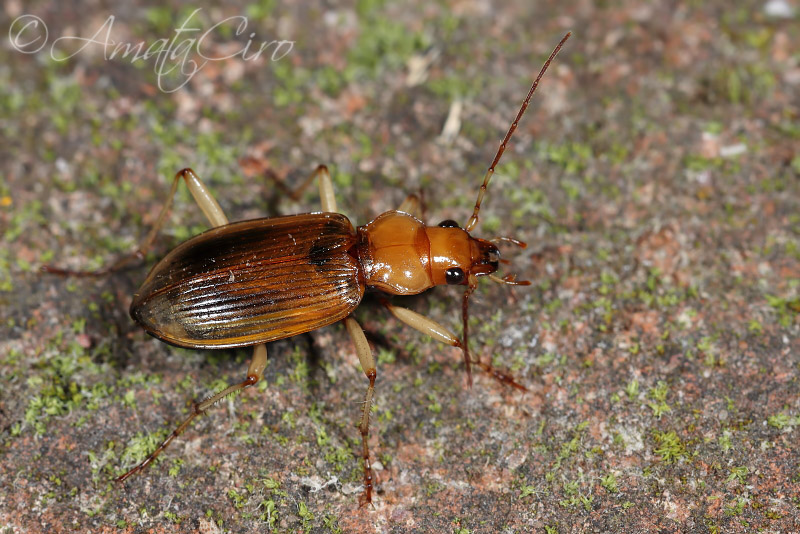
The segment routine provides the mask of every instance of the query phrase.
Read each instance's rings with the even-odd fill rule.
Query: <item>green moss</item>
[[[523,499],[529,496],[533,495],[537,495],[538,491],[536,487],[531,485],[527,485],[522,487],[520,492],[519,499]]]
[[[352,453],[348,447],[340,446],[335,447],[328,447],[324,455],[325,460],[332,466],[333,472],[338,473],[344,472],[353,457]]]
[[[738,497],[735,501],[725,508],[725,514],[729,516],[737,516],[743,513],[744,509],[748,502],[745,497]]]
[[[654,450],[654,454],[660,456],[663,461],[668,464],[672,463],[680,459],[688,456],[685,444],[684,444],[673,430],[668,432],[655,432],[655,439],[658,445]]]
[[[656,387],[649,389],[648,396],[656,402],[647,403],[653,412],[654,417],[659,418],[667,412],[671,411],[670,406],[665,402],[668,394],[668,387],[665,381],[659,381]]]
[[[330,438],[324,428],[318,428],[314,431],[316,431],[316,439],[317,445],[321,447],[328,444],[330,442]]]
[[[247,497],[244,493],[240,493],[236,488],[232,488],[228,490],[227,495],[232,502],[235,508],[240,510],[243,509],[247,501]]]
[[[446,75],[439,77],[433,77],[425,82],[425,87],[429,89],[438,99],[450,102],[460,99],[470,98],[482,84],[477,80],[467,77],[464,73],[460,72],[455,74]]]
[[[306,356],[302,348],[298,345],[296,345],[293,350],[292,354],[290,355],[290,359],[294,366],[292,370],[289,374],[289,379],[295,383],[307,387],[307,379],[310,373],[310,370]]]
[[[270,530],[274,529],[275,526],[279,517],[277,513],[277,505],[273,499],[263,499],[260,505],[261,512],[260,520],[266,523]]]
[[[135,392],[132,390],[128,390],[123,396],[122,400],[123,404],[130,408],[135,409],[136,407]]]
[[[760,100],[768,97],[771,90],[776,85],[776,79],[775,75],[768,65],[763,62],[757,63],[722,65],[710,74],[709,84],[713,97],[723,100],[735,105],[744,105],[749,106]]]
[[[437,398],[435,393],[430,392],[427,396],[429,403],[426,407],[428,411],[433,412],[431,413],[437,414],[441,413],[442,407]]]
[[[435,480],[428,480],[424,485],[423,490],[426,496],[430,497],[446,488],[442,484]]]
[[[639,383],[637,379],[632,379],[625,387],[625,392],[629,400],[633,401],[638,397],[639,393]]]
[[[28,231],[33,227],[39,227],[44,225],[47,221],[43,214],[41,201],[37,200],[33,200],[24,204],[19,208],[12,212],[10,219],[3,234],[3,240],[9,243],[16,241],[22,233]]]
[[[311,528],[311,523],[314,519],[313,513],[309,510],[307,505],[303,502],[301,500],[298,504],[297,509],[298,514],[302,522],[302,526],[303,530],[307,532]]]
[[[182,464],[183,466],[184,460],[180,458],[172,459],[172,465],[169,469],[168,473],[170,477],[175,477],[179,474]]]
[[[732,447],[731,436],[731,432],[726,430],[718,439],[718,443],[720,447],[723,452],[728,452]]]
[[[583,432],[588,426],[588,422],[582,422],[575,427],[572,439],[562,445],[553,468],[558,469],[562,464],[562,463],[573,455],[579,450]]]
[[[92,357],[75,340],[64,343],[64,332],[62,331],[46,343],[47,348],[42,354],[33,370],[29,372],[26,382],[31,393],[24,415],[25,426],[33,427],[37,434],[45,434],[48,423],[52,417],[65,415],[77,411],[85,405],[92,391],[87,384],[87,378],[102,374],[104,368],[94,363]]]
[[[565,481],[563,485],[564,494],[568,497],[559,501],[560,505],[565,508],[583,506],[586,511],[591,510],[594,497],[580,493],[579,488],[580,488],[579,481],[575,480],[576,481]]]
[[[749,473],[748,467],[744,466],[737,467],[731,467],[729,475],[726,480],[728,483],[736,481],[743,485],[746,483],[746,478]]]
[[[800,426],[800,415],[794,416],[790,416],[782,412],[781,413],[767,417],[767,424],[772,427],[781,430],[785,428],[792,428],[795,426]]]
[[[783,297],[767,294],[765,297],[769,306],[774,310],[778,317],[778,323],[783,327],[787,328],[791,325],[795,315],[800,313],[800,297],[790,298]]]
[[[590,161],[594,159],[593,148],[588,144],[571,141],[560,145],[542,143],[538,146],[546,158],[553,163],[560,166],[569,174],[578,174],[584,171]],[[577,199],[577,191],[575,197]]]
[[[609,493],[618,493],[618,485],[616,477],[613,473],[609,473],[601,478],[601,486],[605,488]]]
[[[142,461],[158,447],[171,432],[169,429],[164,428],[156,432],[148,433],[138,432],[133,438],[129,439],[120,457],[121,461],[124,465],[136,465]],[[156,459],[156,463],[161,462],[164,457],[160,456]]]
[[[396,359],[396,352],[392,349],[383,347],[379,347],[377,354],[377,362],[379,366],[386,364],[391,364],[395,363]]]
[[[397,20],[378,13],[375,6],[359,11],[361,15],[360,27],[361,31],[356,41],[347,54],[348,63],[345,73],[346,79],[364,78],[375,79],[381,71],[385,69],[393,70],[403,68],[412,55],[425,49],[430,45],[429,39],[424,33],[417,31],[411,31],[408,27]]]

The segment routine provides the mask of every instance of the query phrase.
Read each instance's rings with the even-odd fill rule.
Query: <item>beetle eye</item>
[[[461,284],[464,280],[465,276],[464,272],[461,268],[457,267],[452,267],[446,270],[446,281],[448,285],[456,285]]]
[[[460,228],[459,224],[455,221],[450,219],[448,219],[439,223],[438,226],[444,228]]]

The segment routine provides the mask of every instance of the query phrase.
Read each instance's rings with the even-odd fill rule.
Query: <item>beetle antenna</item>
[[[505,150],[508,142],[516,129],[521,118],[525,112],[540,81],[550,64],[571,35],[569,31],[560,41],[544,64],[532,85],[516,116],[504,138],[496,154],[492,163],[486,173],[478,195],[472,215],[465,226],[465,230],[469,232],[474,228],[477,223],[482,201],[489,183],[497,165]]]

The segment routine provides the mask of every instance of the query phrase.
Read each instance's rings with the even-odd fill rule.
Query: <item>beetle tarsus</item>
[[[462,347],[464,358],[467,377],[467,384],[470,389],[473,383],[471,368],[471,360],[469,350],[469,328],[468,324],[469,320],[469,315],[468,311],[469,305],[469,298],[470,296],[477,286],[477,281],[472,274],[468,280],[468,285],[463,297],[462,304],[462,320],[463,336]]]
[[[478,360],[473,360],[472,363],[476,365],[493,378],[502,384],[516,389],[520,391],[526,392],[530,391],[526,387],[518,382],[510,372],[493,366]]]
[[[135,252],[123,257],[112,265],[95,270],[77,270],[67,269],[46,265],[41,266],[41,271],[53,275],[65,277],[74,277],[78,278],[101,277],[106,276],[123,268],[134,260],[142,259],[143,255],[137,250]]]
[[[247,377],[240,383],[231,385],[219,392],[199,402],[195,400],[192,404],[192,411],[176,429],[143,461],[122,475],[116,478],[116,482],[123,482],[131,476],[143,470],[159,456],[170,444],[173,440],[180,436],[196,417],[203,414],[212,406],[224,398],[237,394],[246,388],[253,386],[260,380],[267,361],[266,349],[264,345],[257,345],[248,370]]]
[[[362,456],[364,468],[364,491],[360,499],[361,506],[372,502],[372,492],[374,485],[375,478],[371,465],[368,442],[369,438],[369,420],[376,376],[376,370],[372,369],[367,374],[369,381],[369,385],[364,402],[361,423],[359,427],[362,440]]]
[[[174,430],[147,458],[122,475],[115,479],[116,482],[121,483],[135,474],[142,471],[156,459],[169,445],[173,440],[180,436],[192,421],[196,417],[204,412],[198,411],[198,403],[193,403],[193,410],[189,417],[184,420],[179,427]]]

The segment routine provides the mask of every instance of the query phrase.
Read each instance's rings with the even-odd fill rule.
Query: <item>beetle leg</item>
[[[322,200],[323,211],[328,212],[336,212],[336,204],[331,180],[329,171],[325,165],[319,165],[301,184],[293,189],[289,188],[284,181],[270,169],[266,169],[265,176],[271,180],[280,191],[294,201],[300,201],[302,193],[315,179],[319,177],[320,196]]]
[[[410,214],[418,219],[422,220],[423,216],[422,210],[421,201],[419,196],[415,194],[409,194],[406,198],[400,205],[396,210]]]
[[[451,332],[444,326],[437,322],[409,309],[392,305],[388,302],[383,302],[384,305],[397,319],[411,327],[443,343],[456,347],[461,347],[462,343],[456,335]]]
[[[167,199],[154,225],[146,237],[134,252],[121,258],[114,263],[107,267],[92,271],[69,270],[45,265],[42,270],[54,274],[79,277],[102,276],[115,272],[134,260],[143,258],[151,246],[166,220],[167,215],[172,204],[180,179],[185,181],[193,197],[210,222],[212,226],[221,226],[229,222],[219,205],[205,185],[201,182],[192,169],[187,168],[176,173]]]
[[[331,177],[328,168],[324,165],[319,165],[312,175],[312,180],[314,177],[318,178],[318,182],[322,211],[324,212],[337,213],[338,211]]]
[[[383,305],[399,320],[409,326],[443,343],[456,347],[462,347],[462,343],[457,336],[444,326],[435,321],[409,309],[392,305],[387,301],[383,301]],[[496,368],[489,364],[482,362],[478,359],[470,359],[470,363],[476,365],[495,379],[504,384],[523,391],[528,391],[525,387],[518,383],[511,374]]]
[[[211,193],[207,188],[199,179],[192,169],[186,168],[177,173],[175,179],[176,184],[179,178],[183,178],[196,202],[208,219],[212,227],[221,226],[228,224],[228,220],[221,208]],[[172,194],[170,199],[164,209],[169,207],[172,198]],[[173,185],[173,196],[175,190],[176,185]]]
[[[180,179],[184,179],[191,194],[209,221],[212,227],[228,224],[228,220],[221,208],[209,190],[200,180],[191,168],[185,168],[176,174],[167,200],[162,209],[155,224],[148,235],[132,256],[143,257],[149,249],[163,225],[174,198]]]
[[[348,316],[344,321],[347,329],[355,346],[356,352],[363,370],[369,382],[362,409],[362,414],[359,426],[362,440],[362,456],[364,464],[364,492],[360,499],[360,506],[372,502],[372,492],[374,485],[374,477],[371,467],[368,444],[369,436],[369,418],[374,392],[374,388],[377,372],[374,357],[361,327],[356,320]]]
[[[241,390],[254,385],[262,378],[264,370],[267,364],[267,354],[266,345],[261,344],[254,347],[254,351],[245,380],[237,384],[230,385],[218,393],[202,401],[193,403],[192,411],[189,416],[143,461],[116,479],[120,483],[145,468],[176,438],[181,435],[196,417],[202,414],[212,406],[227,396],[238,394]],[[191,169],[187,168],[177,173],[173,182],[169,197],[162,210],[153,229],[134,255],[143,255],[149,247],[163,224],[170,207],[180,179],[184,179],[192,195],[207,218],[212,228],[228,224],[228,220],[221,208],[211,193]]]
[[[262,378],[267,362],[267,355],[266,346],[262,344],[255,347],[246,378],[240,383],[231,385],[214,395],[202,401],[193,403],[192,410],[188,417],[144,460],[122,475],[116,478],[116,482],[122,482],[131,476],[143,470],[157,458],[170,444],[173,440],[180,436],[196,417],[202,414],[212,406],[227,396],[234,395],[246,388],[255,385]]]

